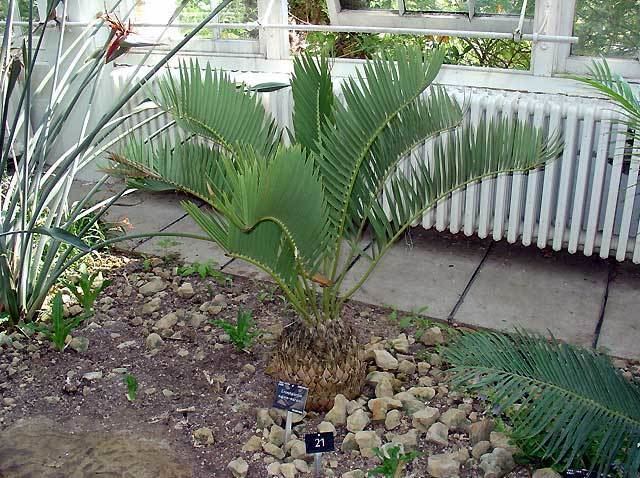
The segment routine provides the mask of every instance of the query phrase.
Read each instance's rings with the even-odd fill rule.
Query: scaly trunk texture
[[[358,342],[352,326],[340,320],[334,320],[311,328],[300,320],[285,328],[274,351],[267,372],[275,379],[308,387],[309,393],[306,409],[313,411],[328,411],[333,405],[336,394],[343,394],[350,400],[358,397],[364,384],[366,372],[366,364],[363,360],[363,349]]]

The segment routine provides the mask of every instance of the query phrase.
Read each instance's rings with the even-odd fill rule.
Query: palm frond
[[[615,461],[620,458],[622,475],[629,477],[637,477],[640,465],[640,387],[626,380],[612,365],[607,357],[586,349],[565,344],[536,335],[519,332],[509,335],[494,333],[473,333],[460,336],[444,351],[444,357],[453,367],[453,384],[477,391],[489,391],[493,401],[512,413],[515,439],[533,440],[542,454],[564,467],[571,465],[589,451],[591,456],[585,457],[601,476],[606,476]]]
[[[294,59],[294,71],[291,84],[294,103],[293,121],[295,141],[310,151],[318,153],[318,143],[322,129],[334,123],[334,105],[335,99],[329,65],[329,61],[326,56],[316,59],[307,53]]]
[[[208,64],[203,72],[198,62],[191,61],[189,65],[182,63],[179,69],[179,81],[169,74],[158,80],[158,93],[155,98],[160,107],[171,114],[177,124],[185,130],[207,138],[219,144],[228,150],[235,151],[239,146],[250,145],[261,155],[268,157],[275,152],[281,134],[273,118],[268,115],[257,96],[238,89],[236,83],[230,80],[227,74],[221,71],[213,71]]]

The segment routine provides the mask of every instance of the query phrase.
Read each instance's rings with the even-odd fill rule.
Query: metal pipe
[[[293,31],[338,32],[403,34],[473,38],[499,39],[514,40],[516,36],[512,33],[435,29],[392,27],[377,27],[330,25],[273,24],[260,24],[256,22],[238,23],[225,23],[213,22],[208,24],[206,28],[229,29],[240,29],[253,30],[258,28],[271,29],[283,29]],[[533,33],[522,35],[522,40],[535,42],[566,43],[578,43],[578,37],[572,36],[550,35]],[[174,23],[168,28],[186,28],[195,27],[194,23]],[[136,27],[167,27],[167,24],[147,23],[139,23]],[[85,27],[89,24],[82,22],[68,22],[67,27]],[[16,25],[22,25],[26,22],[15,22]]]

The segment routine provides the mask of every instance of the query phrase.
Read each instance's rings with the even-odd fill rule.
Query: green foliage
[[[59,352],[63,352],[67,346],[66,341],[67,336],[83,323],[87,317],[85,314],[75,317],[65,318],[62,296],[59,292],[53,298],[50,316],[48,323],[38,322],[32,322],[24,325],[34,332],[38,332],[44,335],[50,341]]]
[[[462,335],[445,350],[444,357],[452,366],[453,384],[488,394],[494,402],[506,411],[512,422],[514,439],[526,445],[526,449],[550,459],[561,469],[584,462],[602,476],[606,476],[615,464],[625,477],[637,477],[640,465],[640,386],[626,380],[613,366],[608,358],[591,350],[565,344],[539,336],[519,332],[511,335],[492,333],[477,333]]]
[[[171,250],[180,245],[181,242],[171,238],[164,238],[157,241],[157,246],[161,252],[161,256],[165,262],[169,262],[175,260],[179,257],[178,253]]]
[[[256,327],[253,317],[253,312],[240,309],[237,314],[236,323],[234,324],[222,319],[212,320],[210,322],[220,328],[229,335],[231,341],[238,351],[247,351],[252,347],[254,340],[262,333]]]
[[[186,276],[199,275],[202,280],[208,277],[212,278],[221,285],[230,285],[233,281],[231,277],[218,270],[218,264],[214,261],[210,261],[203,263],[195,262],[189,265],[186,265],[178,268],[178,275],[185,277]]]
[[[61,281],[76,298],[87,316],[92,315],[95,301],[100,293],[106,289],[112,282],[104,279],[100,271],[90,274],[85,264],[81,264],[80,269],[80,274],[74,281],[63,280]]]
[[[405,464],[409,463],[421,454],[415,451],[409,452],[405,452],[402,445],[389,443],[380,448],[374,448],[374,454],[383,462],[368,472],[367,477],[380,476],[387,478],[399,478]]]
[[[181,65],[179,80],[170,75],[161,81],[155,101],[194,139],[173,144],[166,140],[154,143],[138,137],[112,159],[121,165],[123,174],[136,180],[137,184],[161,183],[197,197],[213,208],[212,213],[190,201],[182,203],[189,215],[230,257],[242,259],[264,270],[273,278],[300,319],[311,325],[339,318],[343,304],[363,284],[392,244],[434,204],[470,183],[501,173],[527,172],[555,159],[562,150],[557,139],[545,140],[542,132],[519,122],[499,119],[473,126],[466,122],[460,105],[441,88],[433,84],[446,53],[440,49],[428,53],[416,48],[401,48],[391,56],[366,62],[359,78],[350,78],[342,84],[343,103],[335,97],[328,59],[305,57],[295,59],[292,87],[294,101],[293,128],[284,132],[265,111],[258,95],[238,88],[225,73],[201,68],[197,62]],[[341,287],[351,262],[362,254],[369,263],[363,275],[349,290]],[[407,154],[427,140],[434,146],[429,161],[407,163]],[[373,245],[365,254],[360,247],[367,228]],[[282,139],[287,132],[292,144],[288,147]]]
[[[131,374],[127,374],[123,377],[123,381],[126,386],[127,390],[126,395],[128,400],[132,402],[136,400],[137,396],[138,388],[138,383],[137,378]]]

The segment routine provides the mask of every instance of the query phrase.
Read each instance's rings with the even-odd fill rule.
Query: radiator
[[[489,238],[542,248],[565,249],[572,253],[580,252],[587,256],[598,254],[601,258],[615,257],[618,261],[630,260],[640,264],[640,200],[637,189],[640,157],[631,155],[626,126],[621,124],[617,115],[606,102],[595,99],[557,95],[507,92],[495,90],[449,88],[449,92],[462,104],[468,105],[469,121],[476,122],[494,117],[506,116],[528,122],[548,132],[559,133],[565,142],[562,158],[546,166],[543,170],[525,174],[506,175],[472,184],[442,201],[422,218],[421,224],[424,228]],[[282,126],[290,126],[292,105],[291,93],[289,89],[263,95],[264,103]],[[146,136],[154,135],[166,124],[167,118],[163,117],[150,122],[141,132]],[[411,161],[427,161],[429,157],[427,144],[411,152]],[[123,76],[116,78],[115,91],[121,89]]]

